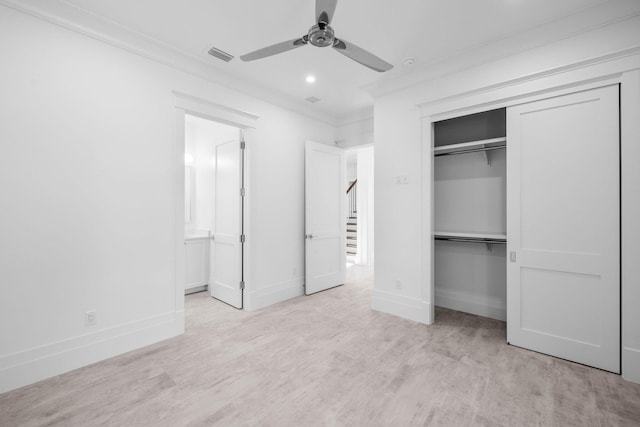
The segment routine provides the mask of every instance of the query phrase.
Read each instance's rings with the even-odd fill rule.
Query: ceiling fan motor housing
[[[335,38],[333,29],[328,25],[315,25],[310,28],[307,38],[309,42],[313,45],[319,47],[325,47],[333,45]]]

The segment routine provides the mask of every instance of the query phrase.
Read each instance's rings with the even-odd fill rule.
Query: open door
[[[217,144],[214,149],[215,154],[213,224],[213,239],[211,245],[211,270],[209,284],[211,296],[237,308],[243,308],[243,291],[244,287],[243,270],[244,217],[243,219],[244,203],[244,144],[241,139],[239,130],[237,139]]]
[[[345,241],[346,237],[345,186],[346,164],[343,150],[336,147],[307,141],[305,149],[305,291],[307,295],[344,284],[346,276],[346,262]]]
[[[507,153],[507,229],[508,237],[507,296],[508,304],[507,339],[512,344],[613,372],[620,373],[620,195],[618,86],[610,86],[515,106],[507,110],[507,134],[509,139]]]

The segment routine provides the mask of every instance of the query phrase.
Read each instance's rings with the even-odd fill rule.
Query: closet
[[[507,321],[507,340],[510,344],[617,373],[620,369],[620,129],[619,85],[611,85],[512,105],[504,108],[433,123],[434,148],[434,280],[436,305]]]
[[[434,195],[435,303],[439,306],[506,321],[506,260],[505,256],[506,234],[506,108],[488,111],[433,123],[434,139]]]

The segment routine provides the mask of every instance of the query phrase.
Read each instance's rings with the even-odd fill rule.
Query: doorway
[[[185,255],[185,294],[208,290],[211,296],[239,309],[243,308],[244,272],[244,245],[245,167],[244,154],[245,144],[242,130],[238,127],[189,114],[184,115],[184,233]]]
[[[373,282],[373,145],[347,149],[308,141],[305,148],[305,294],[309,295],[345,284],[358,284],[364,292],[371,291]]]
[[[372,145],[360,146],[345,150],[347,176],[346,203],[347,209],[346,230],[347,234],[346,238],[347,268],[355,265],[366,266],[372,269],[374,261],[374,149]]]

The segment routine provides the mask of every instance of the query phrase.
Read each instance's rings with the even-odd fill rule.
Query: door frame
[[[479,112],[510,106],[614,84],[620,84],[620,129],[621,163],[621,250],[620,254],[621,270],[621,366],[622,378],[640,383],[640,348],[633,348],[638,345],[633,335],[635,319],[633,301],[637,301],[640,291],[634,288],[634,282],[640,273],[640,265],[634,261],[640,254],[632,236],[640,230],[637,219],[640,215],[640,204],[637,200],[635,182],[640,181],[640,170],[634,167],[640,160],[640,148],[634,146],[640,131],[640,122],[636,121],[640,110],[640,79],[639,54],[609,58],[601,62],[588,63],[578,67],[553,73],[543,73],[505,82],[501,85],[480,88],[417,105],[421,108],[422,152],[422,254],[428,261],[422,265],[422,304],[425,308],[424,317],[428,318],[427,325],[434,322],[435,287],[434,283],[433,212],[433,122]],[[630,296],[629,300],[625,302],[625,295]]]
[[[185,296],[184,292],[185,280],[184,212],[185,195],[184,190],[185,117],[187,114],[204,119],[229,125],[240,129],[245,140],[250,142],[245,145],[244,160],[244,175],[245,193],[243,211],[243,226],[246,237],[243,248],[242,270],[245,284],[243,292],[243,300],[246,291],[250,291],[252,286],[250,271],[251,238],[250,217],[251,186],[250,176],[251,164],[250,157],[251,144],[255,142],[256,127],[259,116],[254,114],[242,111],[182,92],[173,90],[175,101],[175,132],[174,159],[172,175],[174,208],[173,219],[173,236],[174,242],[173,257],[175,261],[174,278],[175,311],[179,325],[179,333],[184,333],[185,327]]]
[[[498,98],[490,102],[471,104],[464,107],[446,111],[438,112],[436,104],[431,114],[422,116],[423,154],[423,166],[428,164],[429,168],[423,167],[423,188],[430,189],[427,197],[423,195],[423,230],[425,230],[422,243],[423,253],[429,253],[429,262],[423,265],[423,278],[429,278],[423,280],[422,292],[424,301],[428,301],[430,324],[435,321],[435,245],[432,237],[435,232],[435,208],[434,203],[435,187],[433,146],[434,142],[434,122],[501,108],[507,108],[522,104],[612,85],[619,84],[621,79],[608,77],[603,79],[570,85],[566,85],[561,88],[552,87],[534,94],[526,93],[508,99]],[[467,97],[461,97],[459,103],[463,104]]]

